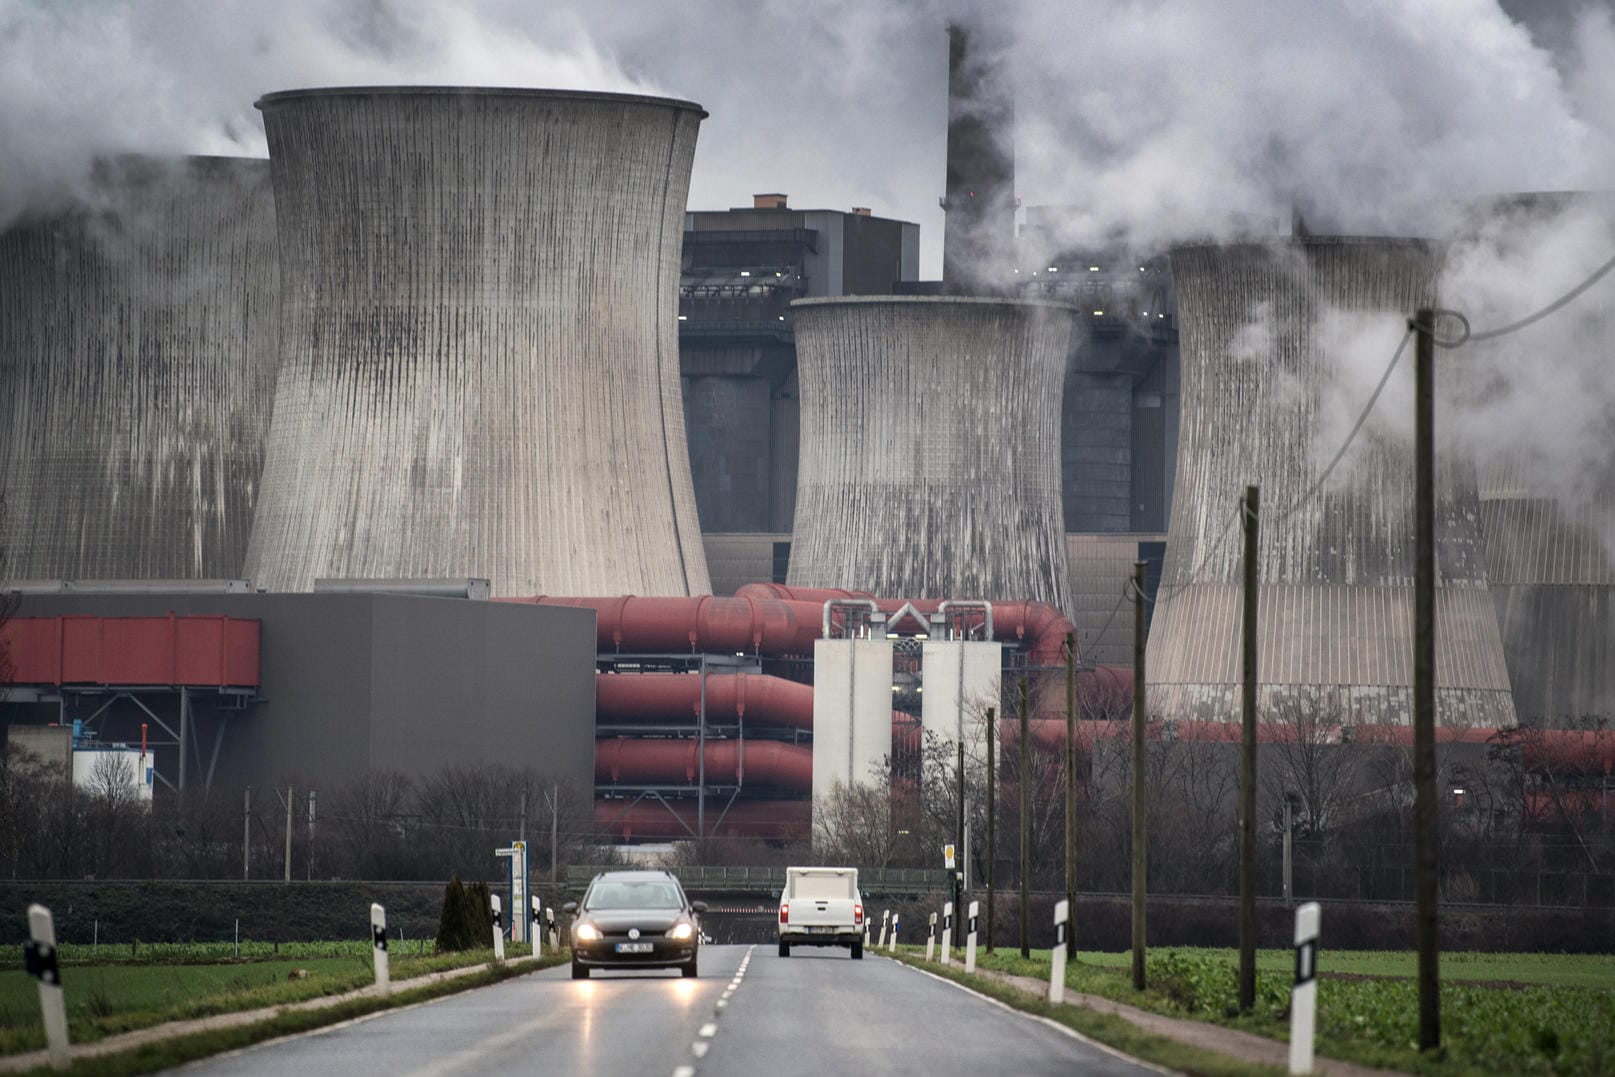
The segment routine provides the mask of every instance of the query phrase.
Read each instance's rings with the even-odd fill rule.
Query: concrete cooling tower
[[[881,595],[997,600],[1026,599],[1048,602],[1069,615],[1071,605],[1060,491],[1060,414],[1062,385],[1072,320],[1063,304],[952,297],[855,297],[794,302],[801,395],[801,443],[795,521],[788,579],[790,586],[855,589]]]
[[[125,157],[98,165],[86,203],[46,218],[29,218],[0,234],[0,488],[7,496],[0,537],[10,579],[72,578],[176,579],[238,577],[247,547],[275,376],[277,277],[273,208],[267,161],[208,157],[163,159]]]
[[[1348,382],[1345,326],[1388,320],[1390,340],[1418,307],[1434,305],[1440,253],[1417,241],[1315,237],[1258,244],[1177,248],[1171,256],[1178,296],[1182,359],[1182,434],[1167,553],[1148,643],[1149,710],[1159,718],[1238,719],[1242,542],[1236,509],[1248,483],[1261,486],[1259,675],[1263,720],[1284,721],[1287,710],[1301,708],[1330,722],[1407,723],[1411,718],[1414,532],[1412,446],[1371,426],[1360,433],[1341,469],[1309,496],[1369,393],[1360,376]],[[1437,462],[1436,559],[1437,718],[1441,724],[1496,727],[1515,724],[1507,672],[1486,579],[1474,471],[1446,457]],[[1332,445],[1319,444],[1330,411],[1351,413]],[[1391,357],[1373,357],[1369,387]]]
[[[538,593],[684,595],[710,590],[689,472],[678,374],[677,313],[681,227],[701,108],[685,102],[637,96],[557,91],[411,87],[294,90],[260,99],[269,142],[283,261],[282,364],[247,574],[271,590],[308,590],[317,578],[483,577],[502,595]]]
[[[1480,454],[1479,491],[1489,582],[1501,630],[1517,714],[1522,724],[1560,726],[1615,715],[1615,570],[1609,537],[1615,530],[1615,451],[1609,447],[1608,358],[1615,350],[1615,308],[1607,282],[1552,317],[1473,348],[1460,370],[1475,378],[1481,417],[1475,449]],[[1519,314],[1518,276],[1536,277],[1542,259],[1564,256],[1555,248],[1569,237],[1596,237],[1590,244],[1601,253],[1615,234],[1615,196],[1601,192],[1555,192],[1506,196],[1476,210],[1478,219],[1454,250],[1460,285],[1481,274],[1513,281],[1505,302],[1499,297],[1467,310],[1472,323],[1482,328],[1511,323]],[[1532,413],[1527,429],[1499,435],[1500,424],[1523,408]],[[1593,404],[1568,415],[1556,402],[1568,396]],[[1548,411],[1556,417],[1545,432],[1533,416]]]

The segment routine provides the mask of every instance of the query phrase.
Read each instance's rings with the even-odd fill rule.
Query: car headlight
[[[598,941],[602,936],[600,930],[593,924],[584,922],[574,925],[574,938],[580,941]]]
[[[693,935],[693,926],[689,923],[680,923],[672,928],[668,933],[668,937],[677,940],[689,940]]]

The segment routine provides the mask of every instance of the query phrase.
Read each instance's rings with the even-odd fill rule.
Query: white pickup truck
[[[864,912],[856,868],[836,867],[788,867],[779,905],[778,948],[779,956],[788,958],[792,945],[843,946],[850,948],[852,959],[862,959],[865,934]]]

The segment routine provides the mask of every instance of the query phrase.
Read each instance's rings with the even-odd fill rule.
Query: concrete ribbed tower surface
[[[856,297],[793,302],[801,395],[801,448],[788,583],[794,586],[852,588],[886,596],[1045,601],[1069,613],[1071,606],[1060,492],[1060,407],[1066,355],[1072,324],[1068,307],[1046,302],[947,297]]]
[[[1489,581],[1507,657],[1516,710],[1522,724],[1562,726],[1615,715],[1615,562],[1609,549],[1615,481],[1605,434],[1575,448],[1576,465],[1565,466],[1563,444],[1547,454],[1539,443],[1544,434],[1502,436],[1483,423],[1479,491]],[[1485,405],[1487,373],[1506,372],[1535,411],[1548,406],[1539,387],[1573,385],[1590,394],[1586,373],[1602,366],[1615,351],[1615,311],[1609,288],[1600,286],[1545,320],[1491,341],[1471,345],[1460,372],[1479,375],[1473,388]],[[1521,192],[1474,206],[1473,217],[1459,242],[1461,255],[1470,242],[1511,269],[1510,255],[1529,267],[1533,253],[1571,233],[1606,237],[1593,243],[1603,251],[1615,220],[1615,196],[1607,192]],[[1469,319],[1479,330],[1509,323],[1519,317],[1518,296],[1510,294],[1503,310],[1469,309]]]
[[[1308,496],[1338,445],[1320,443],[1326,405],[1355,416],[1368,397],[1359,377],[1345,378],[1344,337],[1328,329],[1339,318],[1385,318],[1393,335],[1418,307],[1433,305],[1442,255],[1432,246],[1412,240],[1311,237],[1265,243],[1183,247],[1172,252],[1182,350],[1182,407],[1180,453],[1165,565],[1148,641],[1149,710],[1161,718],[1239,719],[1242,536],[1236,510],[1248,483],[1261,486],[1259,676],[1263,720],[1282,721],[1299,710],[1328,722],[1406,723],[1411,720],[1414,541],[1412,446],[1372,425],[1359,434],[1343,464],[1318,491]],[[1437,719],[1443,724],[1497,727],[1515,723],[1498,626],[1487,587],[1474,470],[1441,453],[1437,458],[1436,559]]]
[[[247,572],[271,590],[307,590],[317,578],[484,577],[498,594],[700,594],[710,590],[689,471],[679,382],[676,320],[682,220],[701,109],[686,102],[621,94],[433,87],[288,90],[259,100],[269,141],[283,257],[282,366]]]
[[[266,160],[121,157],[98,164],[85,203],[25,220],[0,233],[0,487],[7,495],[0,536],[10,579],[162,579],[238,577],[245,557],[274,385],[277,277],[273,206]]]

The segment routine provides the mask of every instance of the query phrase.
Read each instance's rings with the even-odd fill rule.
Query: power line
[[[1446,341],[1432,335],[1434,344],[1448,348],[1456,348],[1468,342],[1477,342],[1495,339],[1515,332],[1543,319],[1567,305],[1586,291],[1615,268],[1615,257],[1611,257],[1583,281],[1557,299],[1535,312],[1517,321],[1494,329],[1477,332],[1471,331],[1467,319],[1459,312],[1442,310],[1436,314],[1457,318],[1463,325],[1465,334],[1454,341]]]

